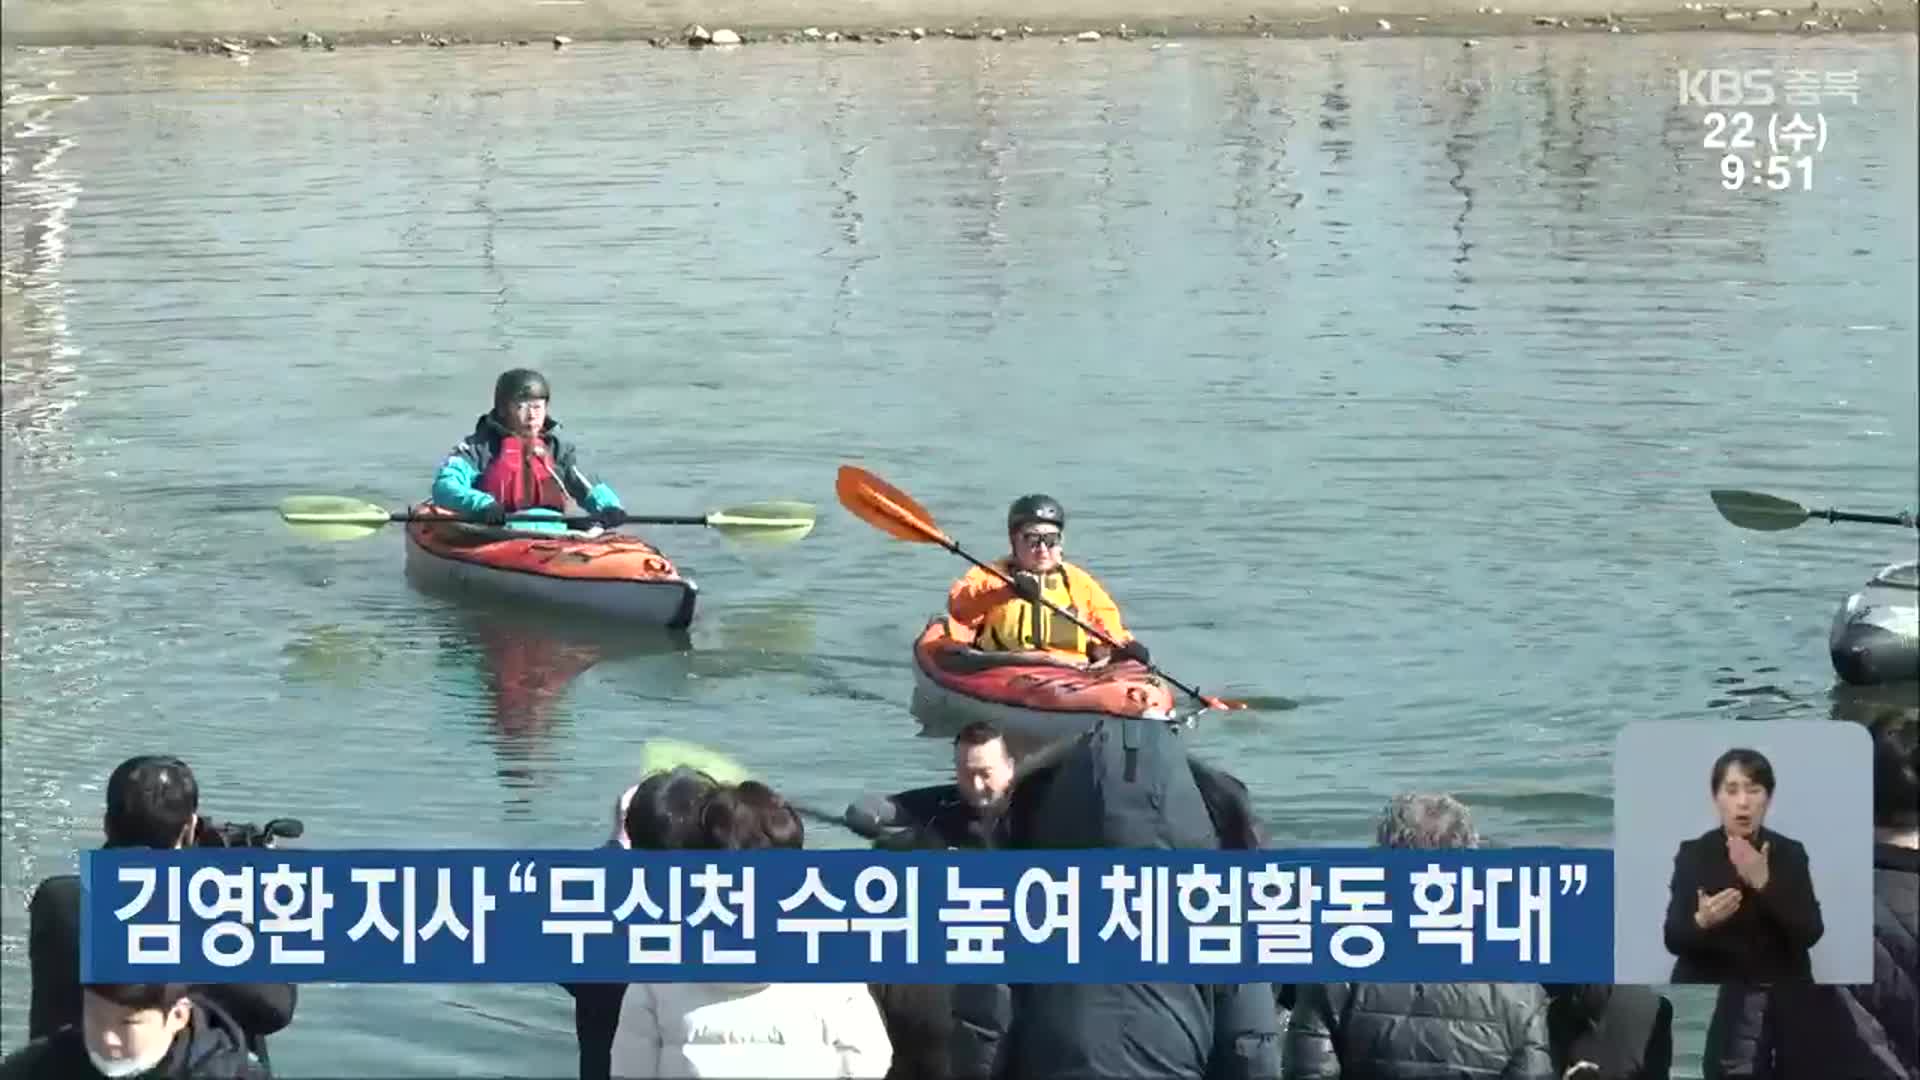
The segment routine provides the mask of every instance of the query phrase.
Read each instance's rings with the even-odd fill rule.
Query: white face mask
[[[163,1044],[157,1051],[144,1058],[107,1059],[99,1055],[91,1046],[87,1047],[88,1056],[95,1069],[110,1080],[121,1080],[150,1070],[166,1056],[172,1044]]]

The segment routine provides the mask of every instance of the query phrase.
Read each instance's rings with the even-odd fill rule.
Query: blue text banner
[[[930,983],[1472,981],[1603,983],[1612,981],[1612,853],[1605,849],[1396,850],[1392,849],[1197,850],[645,852],[605,848],[585,850],[424,850],[108,849],[84,854],[82,979],[93,982],[686,982],[725,981]]]

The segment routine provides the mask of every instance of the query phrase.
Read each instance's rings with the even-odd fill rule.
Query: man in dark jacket
[[[84,989],[81,1021],[37,1039],[0,1062],[0,1080],[211,1080],[268,1080],[272,1073],[246,1049],[244,1033],[231,1017],[207,999],[191,995],[186,984],[91,985]]]
[[[1845,1077],[1849,1080],[1920,1080],[1920,761],[1914,724],[1894,721],[1876,729],[1874,738],[1875,880],[1873,983],[1856,986],[1777,984],[1769,989],[1731,985],[1720,988],[1702,1057],[1704,1076],[1711,1080],[1736,1077],[1760,1080],[1795,1080],[1799,1077]]]
[[[1670,999],[1644,986],[1600,984],[1574,985],[1554,984],[1545,987],[1551,1001],[1548,1014],[1550,1050],[1556,1076],[1566,1076],[1570,1069],[1585,1066],[1578,1076],[1587,1080],[1668,1080],[1671,1074],[1673,1009]]]
[[[954,1078],[1046,1077],[1050,1080],[1085,1080],[1135,1077],[1240,1080],[1278,1077],[1280,1064],[1273,989],[1269,983],[1218,985],[1141,983],[954,986]],[[1015,849],[1154,848],[1217,848],[1231,846],[1222,836],[1223,807],[1210,806],[1177,730],[1162,721],[1103,719],[1081,738],[1030,758],[991,837],[993,846]]]
[[[186,763],[172,756],[138,756],[121,763],[108,779],[103,826],[107,848],[132,847],[175,849],[191,846],[200,829],[197,781]],[[80,951],[81,884],[77,875],[59,875],[43,880],[30,901],[29,949],[31,978],[28,1038],[37,1038],[81,1020]],[[290,1024],[297,1003],[297,989],[290,983],[223,983],[194,988],[197,993],[221,1007],[247,1034],[249,1048],[264,1061],[266,1057],[265,1038]]]
[[[1298,985],[1286,1039],[1286,1080],[1403,1080],[1458,1076],[1505,1080],[1554,1080],[1546,1021],[1548,998],[1538,984],[1387,984],[1337,983]],[[1479,846],[1465,806],[1447,795],[1401,795],[1390,801],[1376,837],[1382,846],[1435,848]]]

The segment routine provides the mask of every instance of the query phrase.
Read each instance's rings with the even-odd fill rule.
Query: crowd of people
[[[926,985],[737,983],[570,984],[582,1080],[664,1077],[837,1077],[990,1080],[1017,1077],[1345,1078],[1349,1080],[1480,1077],[1514,1080],[1635,1080],[1672,1074],[1673,1004],[1648,986],[1461,983]],[[1258,849],[1273,846],[1239,779],[1192,756],[1174,724],[1110,720],[1017,762],[992,727],[975,723],[954,738],[954,783],[850,805],[844,821],[878,847],[1047,848],[1065,847]],[[1704,1077],[1920,1079],[1920,927],[1916,927],[1916,884],[1920,882],[1920,758],[1911,726],[1875,730],[1875,955],[1873,983],[1841,987],[1804,980],[1720,987],[1702,1055]],[[292,1023],[299,994],[293,984],[80,985],[78,880],[66,874],[43,881],[31,901],[31,1042],[0,1061],[0,1078],[258,1078],[272,1075],[266,1040]],[[801,813],[761,781],[724,782],[685,765],[641,777],[618,796],[610,843],[641,851],[803,848],[807,836]],[[192,769],[175,757],[141,756],[121,764],[106,785],[105,847],[184,848],[206,833]],[[1393,848],[1475,847],[1482,843],[1468,808],[1450,794],[1404,793],[1388,799],[1374,841]]]

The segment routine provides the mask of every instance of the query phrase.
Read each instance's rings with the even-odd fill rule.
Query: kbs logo
[[[1678,72],[1679,102],[1682,106],[1695,105],[1716,108],[1727,108],[1772,105],[1776,99],[1773,81],[1773,72],[1769,69],[1701,69],[1690,71],[1682,69]]]

